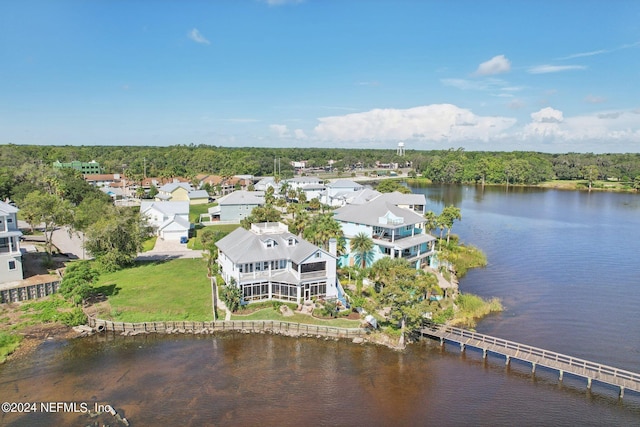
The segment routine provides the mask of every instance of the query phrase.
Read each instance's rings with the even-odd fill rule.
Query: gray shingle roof
[[[14,213],[18,212],[18,209],[14,206],[13,206],[8,203],[1,201],[0,202],[0,213],[11,214],[9,213]]]
[[[219,205],[265,205],[264,192],[260,191],[254,191],[252,192],[243,190],[239,190],[231,193],[223,197],[218,200]]]
[[[426,198],[424,194],[417,194],[413,193],[409,194],[405,194],[395,191],[391,193],[384,193],[379,197],[396,205],[426,205]]]
[[[364,188],[363,185],[362,185],[350,180],[343,179],[341,180],[336,180],[336,181],[326,185],[328,186],[326,187],[335,188],[351,188],[360,189]]]
[[[168,202],[148,201],[141,201],[140,209],[140,213],[143,214],[153,207],[168,217],[181,214],[183,215],[189,213],[189,202],[187,201]]]
[[[178,188],[183,188],[188,191],[190,191],[193,189],[191,185],[187,183],[177,182],[179,183],[170,183],[163,185],[160,189],[159,187],[159,191],[171,193],[172,192]]]
[[[252,231],[242,228],[238,228],[216,243],[218,249],[235,263],[246,263],[286,259],[299,263],[303,261],[320,249],[320,248],[293,234],[288,232],[261,234],[257,234]],[[264,242],[270,239],[276,243],[276,246],[267,247]],[[298,242],[293,246],[288,246],[288,238],[293,238]]]
[[[339,221],[364,224],[372,226],[383,225],[389,228],[396,228],[408,225],[421,223],[425,221],[424,217],[408,209],[398,207],[381,196],[369,202],[361,205],[347,205],[340,208],[335,211],[335,219]],[[395,216],[403,219],[402,223],[396,224],[380,223],[378,218],[383,217],[389,213]]]

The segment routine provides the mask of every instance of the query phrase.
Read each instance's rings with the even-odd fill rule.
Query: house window
[[[16,262],[13,260],[9,261],[8,264],[9,270],[16,270]]]
[[[319,258],[321,257],[321,253],[320,252],[316,252],[315,254],[315,258]]]

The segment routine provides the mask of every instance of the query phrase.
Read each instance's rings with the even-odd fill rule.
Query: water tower
[[[399,142],[398,144],[397,151],[397,155],[400,156],[404,156],[405,152],[405,146],[404,142]]]

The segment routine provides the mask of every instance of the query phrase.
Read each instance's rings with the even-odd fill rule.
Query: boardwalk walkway
[[[458,343],[463,352],[466,345],[482,350],[485,358],[488,352],[504,356],[508,365],[512,358],[530,363],[532,367],[532,373],[535,373],[536,366],[542,366],[559,371],[559,380],[562,381],[564,372],[587,379],[587,388],[590,389],[593,380],[619,387],[621,399],[624,395],[625,389],[640,393],[640,374],[593,362],[511,341],[469,331],[464,329],[442,325],[429,324],[419,331],[424,335],[439,339],[442,345],[447,341]]]

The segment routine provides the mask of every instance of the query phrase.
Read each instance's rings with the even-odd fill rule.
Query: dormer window
[[[268,248],[275,247],[277,243],[274,240],[270,239],[264,242],[266,247]]]
[[[291,237],[289,239],[288,237],[287,245],[290,246],[294,246],[297,242],[295,238]]]

